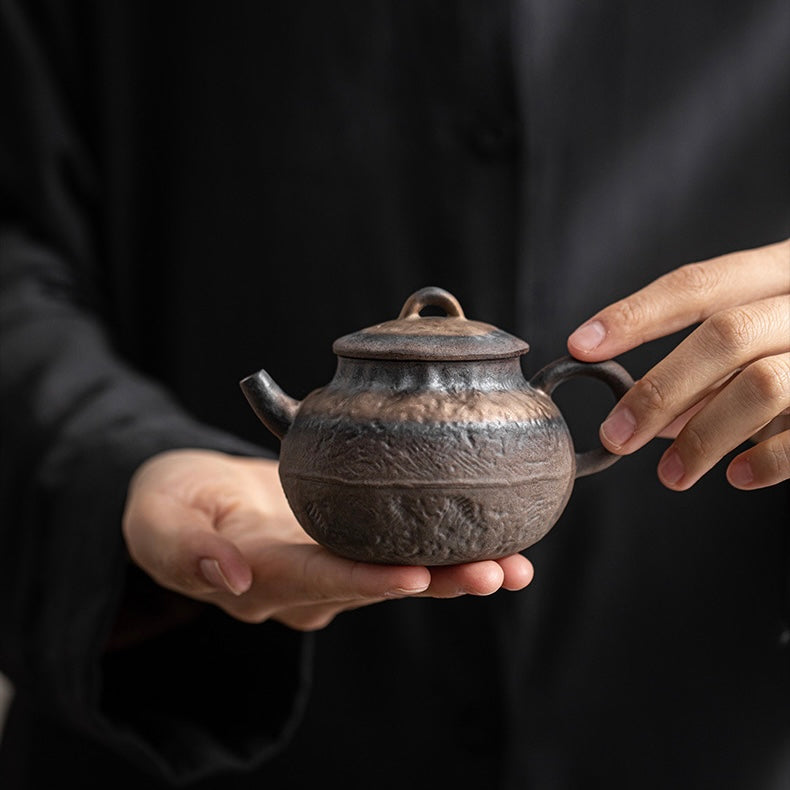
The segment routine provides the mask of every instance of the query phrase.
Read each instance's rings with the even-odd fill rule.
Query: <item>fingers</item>
[[[520,554],[515,554],[497,561],[503,569],[504,576],[502,584],[503,588],[509,591],[517,591],[525,588],[532,582],[534,575],[534,569],[531,563],[527,558]]]
[[[431,567],[431,584],[420,597],[448,598],[466,595],[486,596],[494,593],[501,589],[516,591],[525,588],[532,581],[534,574],[533,566],[527,558],[520,554],[515,554],[500,559],[475,562],[452,566]]]
[[[712,468],[719,459],[752,436],[790,404],[790,353],[763,358],[748,366],[714,397],[707,406],[691,419],[659,462],[658,476],[665,485],[675,490],[685,490]],[[786,457],[782,461],[781,450],[785,445],[777,436],[745,454],[745,460],[731,469],[730,474],[737,481],[739,472],[745,482],[748,469],[742,465],[750,460],[759,465],[760,480],[776,476],[781,481],[786,473]],[[777,451],[779,455],[771,455],[771,450]],[[773,462],[772,472],[767,466]]]
[[[772,436],[750,449],[738,455],[730,464],[727,470],[728,481],[735,487],[744,490],[751,490],[777,484],[790,478],[790,430]]]
[[[637,450],[665,429],[674,420],[717,389],[734,373],[756,360],[783,352],[790,336],[790,295],[763,300],[744,308],[731,308],[708,319],[663,360],[636,383],[614,408],[601,427],[601,441],[610,451],[623,454]],[[760,402],[759,418],[766,410],[775,409],[754,430],[770,420],[784,408],[783,363],[780,355],[775,361],[755,366],[734,391],[744,401],[741,405],[745,410]],[[731,424],[743,419],[753,424],[754,417],[744,414],[725,414],[729,421],[720,426],[722,433],[730,433]],[[760,398],[749,398],[744,383],[769,391]],[[706,406],[701,413],[712,415],[711,406]],[[730,391],[733,385],[729,383],[722,391]],[[718,411],[723,409],[721,400]]]
[[[435,567],[431,569],[431,584],[422,597],[445,598],[450,598],[468,594],[479,596],[487,596],[502,588],[505,576],[504,571],[500,564],[492,560],[453,566]]]
[[[790,239],[760,248],[737,252],[681,267],[661,277],[632,295],[613,304],[596,314],[569,337],[568,348],[571,354],[584,361],[599,361],[613,357],[646,342],[669,334],[704,320],[722,310],[790,292]]]
[[[519,554],[496,561],[485,561],[453,566],[427,568],[420,566],[389,566],[356,562],[339,557],[318,546],[271,546],[263,565],[254,562],[256,581],[252,588],[238,600],[222,594],[214,601],[236,618],[249,622],[259,622],[271,618],[301,630],[312,630],[324,627],[340,612],[388,600],[406,597],[449,598],[467,594],[482,596],[489,595],[500,589],[519,590],[527,586],[533,578],[532,564]]]
[[[317,545],[299,545],[285,544],[281,546],[271,546],[255,567],[261,569],[260,575],[267,588],[267,598],[273,602],[279,601],[289,606],[328,602],[352,601],[393,597],[422,593],[431,583],[431,573],[423,566],[396,566],[357,562],[340,557]]]
[[[430,569],[431,583],[423,592],[393,590],[384,596],[291,607],[277,612],[273,618],[292,628],[304,631],[318,630],[327,626],[339,613],[397,598],[410,597],[452,598],[468,594],[483,596],[489,595],[502,588],[512,591],[523,589],[533,580],[533,568],[530,562],[520,553],[495,561],[487,561]]]
[[[382,565],[353,561],[338,556],[316,544],[283,544],[267,545],[262,551],[247,551],[256,575],[255,593],[270,607],[278,608],[327,603],[343,603],[421,595],[425,597],[451,597],[463,594],[488,595],[503,587],[510,590],[518,590],[528,585],[533,575],[532,564],[520,554],[501,559],[441,567]]]
[[[178,501],[158,494],[133,500],[124,517],[123,530],[129,551],[135,562],[146,570],[158,583],[167,588],[193,597],[221,590],[237,596],[248,590],[252,582],[251,568],[235,545],[215,532],[211,517],[202,511],[186,507]]]
[[[760,248],[735,253],[678,268],[596,314],[568,338],[569,351],[580,360],[596,361],[615,356],[641,344],[700,322],[700,326],[628,391],[601,426],[600,437],[605,447],[616,454],[633,453],[657,435],[677,437],[659,463],[659,477],[666,486],[680,491],[690,486],[725,454],[771,422],[787,407],[789,384],[787,354],[790,335],[790,239]],[[761,446],[750,459],[760,466],[773,463],[775,471],[758,473],[744,460],[730,469],[731,481],[754,474],[753,481],[781,475],[781,465],[768,450],[784,447],[781,443]]]
[[[249,592],[237,600],[220,595],[215,602],[235,617],[248,622],[260,622],[272,618],[290,623],[286,619],[298,612],[300,620],[311,620],[310,607],[314,608],[319,620],[332,617],[344,609],[384,600],[423,593],[431,583],[431,573],[427,568],[419,566],[387,566],[352,561],[333,554],[317,544],[285,542],[263,544],[258,540],[258,546],[245,552],[254,569],[255,581]]]

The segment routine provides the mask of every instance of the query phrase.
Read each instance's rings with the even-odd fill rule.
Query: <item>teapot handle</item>
[[[530,381],[530,385],[549,396],[558,385],[571,378],[582,376],[599,379],[608,385],[618,400],[630,389],[634,382],[629,373],[620,365],[612,360],[595,363],[581,362],[567,355],[551,362],[535,374]],[[576,452],[576,478],[596,473],[612,465],[621,457],[612,453],[601,446],[581,453]]]

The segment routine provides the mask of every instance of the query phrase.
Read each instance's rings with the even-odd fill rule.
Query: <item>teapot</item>
[[[602,471],[619,459],[602,447],[576,453],[566,422],[550,393],[569,377],[586,376],[604,381],[619,399],[634,382],[617,362],[584,363],[565,356],[546,365],[527,382],[520,361],[529,348],[526,342],[491,325],[467,319],[456,297],[439,287],[426,287],[410,295],[397,318],[341,337],[332,344],[338,365],[332,381],[298,401],[285,394],[264,369],[241,380],[240,387],[256,415],[280,441],[279,475],[286,498],[298,522],[314,540],[344,558],[375,563],[436,566],[499,558],[524,550],[544,537],[563,513],[576,478]],[[438,308],[444,315],[420,315],[426,307]]]

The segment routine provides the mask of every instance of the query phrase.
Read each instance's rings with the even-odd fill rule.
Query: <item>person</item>
[[[67,775],[86,788],[303,788],[325,781],[356,787],[701,788],[774,790],[790,783],[787,479],[789,475],[790,124],[787,4],[771,0],[613,5],[547,2],[220,4],[3,2],[0,45],[3,115],[0,131],[0,339],[2,384],[0,667],[15,687],[0,752],[0,783],[5,788],[48,788]],[[310,541],[290,513],[277,480],[277,442],[257,421],[238,390],[238,380],[263,365],[298,398],[332,378],[334,338],[396,315],[406,296],[423,285],[440,285],[459,297],[469,317],[496,324],[530,341],[528,373],[567,350],[585,362],[617,357],[638,381],[618,404],[574,381],[555,393],[578,447],[600,440],[622,460],[601,474],[577,480],[566,511],[545,539],[513,557],[445,568],[374,566],[341,559]]]

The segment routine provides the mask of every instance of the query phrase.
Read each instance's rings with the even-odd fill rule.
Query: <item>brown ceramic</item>
[[[281,441],[280,478],[291,508],[307,534],[339,555],[357,560],[395,564],[443,565],[501,557],[523,550],[541,539],[555,524],[568,501],[575,478],[605,469],[618,459],[601,447],[576,454],[566,423],[549,395],[559,383],[579,375],[603,380],[619,399],[633,383],[627,372],[614,361],[586,365],[566,356],[544,367],[528,382],[523,376],[520,358],[528,349],[527,343],[490,325],[466,319],[457,299],[440,288],[428,287],[409,297],[398,318],[342,337],[332,347],[339,359],[333,380],[299,402],[286,395],[263,370],[241,381],[242,390],[259,418]],[[419,312],[429,305],[443,309],[446,316],[422,316]]]

